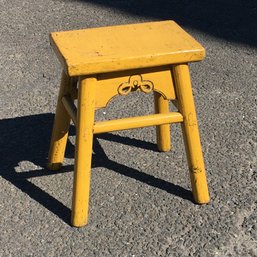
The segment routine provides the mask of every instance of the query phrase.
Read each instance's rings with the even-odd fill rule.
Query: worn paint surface
[[[170,151],[170,123],[181,122],[187,155],[193,194],[196,202],[201,204],[209,202],[209,196],[204,164],[188,67],[187,62],[203,60],[205,52],[201,45],[172,21],[150,23],[65,32],[51,33],[52,43],[64,66],[63,78],[59,95],[49,159],[49,167],[58,168],[62,162],[67,139],[70,115],[75,122],[76,128],[76,145],[72,216],[71,222],[73,226],[80,227],[88,223],[88,211],[90,184],[90,175],[92,154],[93,134],[119,130],[136,128],[155,125],[157,133],[157,144],[160,151]],[[155,110],[156,115],[152,115],[99,122],[95,123],[94,118],[95,109],[105,107],[112,98],[117,95],[125,96],[136,89],[146,93],[154,92]],[[177,100],[178,112],[169,112],[169,100]],[[78,96],[78,107],[76,111],[73,101]],[[77,84],[79,78],[78,93],[76,88]]]
[[[96,82],[95,78],[87,78],[85,79],[81,79],[79,83],[79,87],[77,120],[76,133],[77,131],[76,142],[75,164],[74,181],[73,194],[72,211],[72,215],[71,222],[73,226],[80,227],[87,224],[88,218],[89,190],[90,192],[90,181],[91,163],[92,157],[93,135],[93,129],[95,108],[95,104]]]
[[[159,92],[166,99],[170,100],[175,99],[175,92],[171,72],[169,67],[160,67],[156,68],[151,68],[138,70],[134,70],[119,72],[109,73],[105,74],[101,74],[97,76],[97,91],[96,108],[102,108],[106,106],[114,96],[119,95],[125,96],[132,91],[140,90],[144,93],[149,93],[153,91]]]
[[[70,125],[70,120],[71,120],[61,101],[62,101],[62,97],[69,92],[69,89],[72,83],[72,82],[71,78],[66,75],[63,71],[62,77],[61,84],[58,97],[54,123],[51,140],[48,159],[48,168],[52,170],[56,170],[60,168],[62,164],[64,157],[65,150],[68,136],[68,133]]]
[[[200,204],[206,203],[210,202],[208,188],[205,171],[205,167],[202,152],[200,138],[197,121],[193,96],[192,92],[191,83],[188,66],[186,63],[181,65],[173,65],[173,69],[174,82],[177,96],[178,100],[178,106],[179,112],[184,116],[184,122],[181,123],[187,156],[193,194],[195,201]]]
[[[138,24],[116,26],[79,30],[59,32],[53,32],[50,36],[51,42],[60,60],[64,66],[67,72],[71,76],[78,76],[139,68],[160,66],[165,64],[178,63],[198,61],[203,59],[205,55],[205,51],[203,47],[179,26],[173,21],[163,21],[161,22],[153,22]]]
[[[165,112],[157,114],[144,116],[143,116],[128,118],[106,121],[96,122],[94,128],[94,133],[96,134],[114,131],[129,129],[139,128],[156,125],[161,126],[163,126],[159,124],[164,124],[169,126],[169,124],[183,121],[183,117],[180,113],[176,112],[164,113]],[[166,134],[165,133],[164,137],[169,135]],[[162,151],[166,151],[164,148]]]
[[[166,124],[162,125],[156,126],[156,135],[158,150],[161,151],[169,151],[171,148],[170,129],[170,124]],[[154,101],[155,109],[155,113],[161,113],[166,114],[164,113],[169,113],[169,101],[163,97],[164,96],[157,92],[155,92],[154,95]]]

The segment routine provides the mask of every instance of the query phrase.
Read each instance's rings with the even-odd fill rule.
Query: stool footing
[[[56,170],[60,168],[62,164],[64,157],[65,150],[68,137],[68,133],[70,125],[70,117],[65,109],[65,108],[62,103],[62,98],[68,91],[70,87],[71,82],[71,78],[64,72],[63,71],[60,89],[58,98],[56,112],[54,120],[54,124],[52,134],[49,153],[48,158],[48,165],[49,169]]]
[[[53,171],[58,170],[62,167],[62,163],[49,163],[47,167],[48,169]]]
[[[156,132],[157,146],[159,151],[164,151],[162,152],[170,151],[171,147],[170,130],[170,124],[166,124],[162,125],[156,126]],[[169,113],[169,101],[165,99],[164,98],[160,93],[156,92],[154,92],[155,114],[156,113],[160,113],[165,114]]]
[[[76,127],[77,131],[76,140],[75,165],[74,180],[73,194],[72,211],[72,217],[71,222],[73,226],[80,227],[87,224],[88,218],[88,206],[89,202],[90,182],[90,176],[92,155],[93,139],[93,134],[94,116],[95,108],[96,78],[81,78],[79,82],[78,97],[77,125]]]
[[[173,73],[175,88],[178,100],[178,106],[179,112],[183,115],[184,121],[181,123],[185,146],[186,150],[189,169],[193,195],[196,202],[200,204],[207,203],[209,202],[209,195],[202,152],[201,147],[199,132],[192,91],[189,70],[187,64],[183,64],[179,65],[173,65],[172,71]]]

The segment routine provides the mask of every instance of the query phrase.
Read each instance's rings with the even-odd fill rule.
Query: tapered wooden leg
[[[51,140],[49,153],[48,160],[48,168],[52,170],[56,170],[60,168],[62,164],[64,157],[65,150],[67,141],[69,128],[70,124],[70,118],[63,105],[61,100],[64,95],[68,93],[70,87],[71,79],[63,70],[62,76],[58,99],[53,128]]]
[[[156,126],[156,130],[157,146],[159,151],[168,151],[171,149],[170,130],[170,124],[164,124],[166,125],[162,125]],[[169,101],[165,99],[164,98],[160,93],[156,92],[154,92],[155,114],[156,113],[168,113],[169,111]]]
[[[209,203],[209,195],[202,152],[201,147],[200,139],[196,114],[195,109],[194,101],[192,91],[189,71],[187,63],[181,65],[173,65],[172,69],[174,77],[176,93],[178,100],[178,105],[179,111],[183,116],[184,120],[182,123],[182,128],[187,156],[190,173],[191,182],[192,186],[192,190],[195,201],[200,204]]]
[[[80,227],[87,224],[88,218],[89,193],[90,191],[90,175],[92,155],[93,137],[93,133],[95,101],[96,83],[96,78],[85,78],[79,80],[78,98],[76,134],[76,144],[75,163],[74,184],[73,193],[72,216],[71,222],[73,226]]]

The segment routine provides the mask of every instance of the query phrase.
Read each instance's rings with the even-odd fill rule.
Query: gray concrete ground
[[[0,0],[0,146],[0,256],[152,256],[257,256],[257,230],[256,226],[257,210],[257,72],[256,1],[165,1],[136,1],[132,0],[90,1],[46,0],[11,1]],[[45,166],[60,76],[61,68],[49,44],[48,33],[55,31],[157,20],[174,19],[206,47],[207,57],[203,62],[190,65],[211,197],[211,203],[202,207],[192,202],[189,179],[180,127],[176,125],[172,126],[173,151],[166,153],[156,152],[154,128],[148,128],[100,135],[95,140],[92,175],[89,225],[80,229],[72,228],[69,224],[73,174],[74,128],[72,128],[64,166],[60,172],[49,172]],[[132,112],[136,115],[153,112],[152,97],[139,94],[124,98],[116,98],[107,109],[97,111],[97,119],[127,116]]]

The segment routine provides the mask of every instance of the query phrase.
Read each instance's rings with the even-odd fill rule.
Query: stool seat
[[[205,51],[203,47],[179,26],[173,21],[163,21],[161,22],[155,22],[126,25],[69,31],[59,32],[54,32],[50,34],[50,39],[51,43],[54,48],[56,53],[66,70],[66,73],[70,76],[74,76],[89,75],[116,71],[159,66],[170,64],[198,61],[202,60],[205,55]]]

